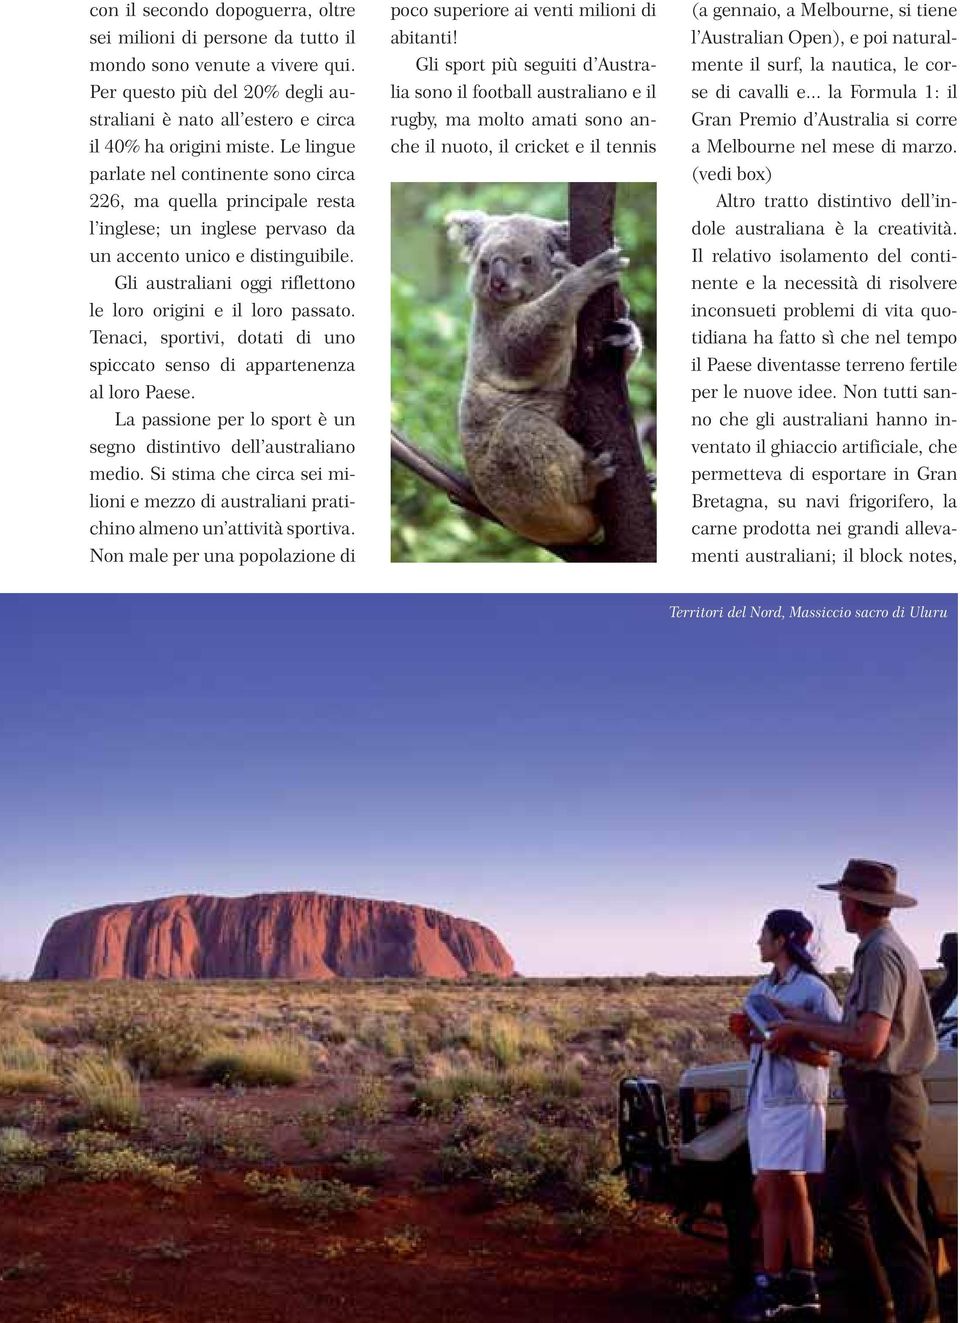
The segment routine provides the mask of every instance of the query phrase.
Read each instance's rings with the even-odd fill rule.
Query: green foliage
[[[31,1138],[27,1132],[17,1127],[1,1127],[0,1132],[0,1163],[32,1161],[42,1160],[46,1155],[47,1150],[44,1144]]]
[[[386,1081],[373,1074],[358,1080],[351,1096],[341,1100],[334,1109],[334,1115],[336,1120],[371,1125],[382,1124],[390,1119],[389,1090]]]
[[[270,1113],[255,1109],[237,1109],[214,1105],[199,1101],[182,1101],[177,1104],[169,1124],[169,1144],[178,1152],[194,1158],[204,1154],[217,1154],[232,1159],[251,1162],[262,1160],[269,1153],[266,1135],[271,1123]]]
[[[540,1124],[532,1118],[474,1096],[463,1109],[451,1136],[438,1156],[439,1174],[447,1181],[471,1179],[480,1181],[495,1202],[514,1204],[545,1196],[550,1202],[592,1212],[607,1222],[628,1215],[631,1206],[622,1182],[609,1175],[612,1159],[607,1128]]]
[[[457,407],[464,368],[470,313],[465,268],[446,237],[443,216],[452,209],[478,209],[501,213],[520,211],[560,218],[566,217],[567,184],[467,184],[403,183],[393,188],[392,373],[392,423],[414,444],[462,470],[463,464],[457,437]],[[397,464],[393,465],[393,559],[407,561],[553,561],[551,554],[490,523],[462,513],[443,495]],[[656,346],[656,191],[651,184],[618,185],[616,235],[632,263],[620,280],[634,319],[642,328],[647,348],[628,376],[635,417],[655,416]]]
[[[167,1193],[180,1192],[196,1181],[195,1173],[190,1168],[178,1168],[175,1164],[164,1161],[112,1135],[94,1131],[78,1131],[69,1138],[66,1145],[72,1169],[83,1181],[104,1182],[127,1179],[145,1182]]]
[[[420,1228],[406,1223],[395,1232],[385,1234],[380,1243],[385,1251],[393,1257],[399,1259],[409,1258],[417,1254],[422,1247],[424,1236],[423,1232]]]
[[[190,1069],[203,1051],[209,1035],[194,1014],[182,1006],[173,1004],[153,992],[139,991],[134,995],[107,997],[83,1018],[79,1027],[82,1034],[97,1043],[112,1055],[125,1058],[135,1069],[154,1077],[169,1076]]]
[[[392,1163],[392,1158],[381,1150],[365,1145],[355,1145],[341,1152],[335,1159],[337,1164],[347,1170],[354,1178],[371,1185],[381,1181]]]
[[[305,1141],[311,1148],[319,1146],[323,1142],[332,1119],[332,1114],[329,1108],[314,1106],[303,1109],[298,1115],[297,1120],[301,1135]]]
[[[17,1127],[1,1127],[0,1132],[0,1191],[8,1193],[24,1193],[42,1186],[46,1179],[46,1170],[43,1164],[48,1154],[47,1146],[33,1139],[23,1130]]]
[[[318,1220],[324,1220],[335,1215],[353,1212],[371,1202],[369,1192],[360,1187],[354,1187],[338,1180],[308,1179],[289,1176],[271,1176],[258,1172],[251,1172],[245,1178],[245,1185],[251,1193],[283,1208],[302,1213]]]

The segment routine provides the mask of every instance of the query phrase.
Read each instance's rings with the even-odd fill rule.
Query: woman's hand
[[[764,1050],[777,1054],[785,1053],[797,1039],[803,1037],[803,1028],[798,1023],[787,1021],[773,1028],[764,1042]]]

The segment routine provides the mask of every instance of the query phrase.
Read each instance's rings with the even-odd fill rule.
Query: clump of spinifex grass
[[[542,1024],[523,1020],[507,1014],[498,1014],[485,1017],[474,1017],[470,1024],[468,1035],[469,1045],[476,1051],[493,1058],[497,1065],[502,1068],[510,1067],[520,1061],[522,1057],[534,1055],[545,1055],[554,1051],[554,1043],[548,1029]]]
[[[309,1046],[305,1041],[291,1034],[260,1034],[239,1042],[222,1042],[211,1049],[201,1063],[200,1073],[203,1083],[240,1084],[250,1086],[292,1086],[309,1078],[312,1068]]]
[[[307,1179],[290,1176],[273,1176],[253,1171],[245,1177],[245,1185],[251,1193],[283,1208],[300,1213],[318,1220],[325,1220],[334,1215],[352,1212],[370,1203],[370,1193],[362,1187],[355,1187],[337,1180]]]
[[[115,1058],[90,1054],[79,1059],[68,1072],[65,1081],[66,1092],[81,1106],[77,1119],[83,1125],[91,1128],[99,1126],[123,1130],[135,1129],[143,1123],[139,1084],[126,1062]]]
[[[58,1082],[52,1068],[51,1059],[45,1046],[33,1033],[19,1025],[14,1024],[0,1030],[0,1093],[11,1092],[45,1092],[55,1090]]]
[[[448,1114],[476,1097],[497,1101],[505,1101],[524,1096],[570,1099],[581,1095],[583,1085],[579,1070],[569,1065],[554,1069],[535,1062],[529,1062],[498,1070],[479,1068],[457,1069],[442,1058],[435,1064],[433,1077],[416,1082],[414,1097],[418,1109],[431,1114]]]

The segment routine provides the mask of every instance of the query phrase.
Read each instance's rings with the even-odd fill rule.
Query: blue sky
[[[782,599],[708,596],[44,596],[0,596],[0,796],[5,824],[0,836],[0,975],[27,976],[47,926],[61,914],[106,903],[196,891],[223,895],[300,888],[412,901],[477,919],[498,931],[524,973],[751,972],[762,914],[777,906],[801,907],[823,927],[825,965],[849,964],[853,944],[838,922],[836,900],[813,885],[835,879],[851,854],[891,860],[922,905],[897,920],[925,963],[934,963],[940,930],[956,927],[956,598],[784,598],[782,603],[887,609],[889,618],[836,620],[673,620],[670,606],[771,605]],[[909,618],[918,603],[948,610],[949,620]]]

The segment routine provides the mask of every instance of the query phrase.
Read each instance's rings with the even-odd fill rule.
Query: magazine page
[[[392,4],[124,0],[10,8],[5,54],[8,286],[0,578],[0,1316],[4,1323],[379,1323],[386,1309],[404,1322],[933,1323],[956,1313],[957,1133],[957,8],[933,3],[668,5],[659,0]]]
[[[392,559],[407,564],[567,562],[550,588],[648,591],[678,586],[953,587],[956,549],[956,236],[950,162],[957,146],[954,15],[939,5],[692,5],[689,12],[653,4],[394,5],[369,13],[352,5],[122,4],[70,7],[53,33],[21,9],[22,47],[41,53],[45,95],[38,96],[36,60],[11,61],[12,105],[30,105],[34,120],[11,138],[16,175],[30,183],[32,207],[7,213],[15,312],[8,359],[13,407],[4,543],[18,590],[317,591],[370,587],[477,587],[466,571],[389,572],[387,417],[394,454]],[[512,569],[510,588],[542,588],[544,574]]]

